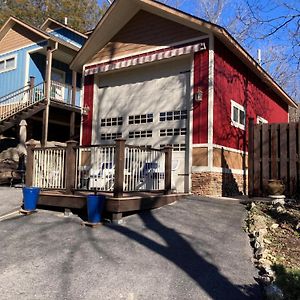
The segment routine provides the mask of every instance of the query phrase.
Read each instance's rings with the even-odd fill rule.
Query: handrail
[[[31,88],[30,87],[20,92],[13,94],[12,92],[11,97],[10,97],[0,102],[0,121],[5,121],[3,120],[7,119],[17,113],[33,105],[44,100],[45,98],[45,83],[43,82]]]
[[[16,90],[12,92],[10,92],[10,93],[0,97],[0,104],[10,98],[24,92],[26,90],[30,88],[30,86],[28,85],[25,86]]]

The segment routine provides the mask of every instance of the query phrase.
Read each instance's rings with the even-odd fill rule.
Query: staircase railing
[[[25,109],[45,99],[45,86],[44,82],[43,82],[33,87],[28,86],[11,93],[0,98],[0,121],[4,121],[4,120]]]

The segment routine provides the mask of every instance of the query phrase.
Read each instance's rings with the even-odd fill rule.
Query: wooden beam
[[[66,178],[66,191],[68,194],[72,194],[74,190],[75,186],[76,174],[76,151],[75,147],[77,146],[77,142],[72,140],[65,142],[67,143],[66,156],[66,166],[65,170]]]
[[[27,151],[26,165],[25,182],[26,186],[31,187],[33,183],[33,158],[35,145],[34,144],[30,144],[29,146],[28,144]]]
[[[171,183],[172,165],[172,146],[168,146],[168,145],[164,147],[165,157],[165,194],[170,194],[171,192]]]
[[[115,140],[116,144],[115,157],[115,174],[114,179],[115,177],[114,188],[114,196],[115,198],[119,198],[123,196],[124,186],[124,172],[125,152],[125,143],[126,139],[119,138]]]
[[[75,135],[75,122],[76,116],[75,112],[71,112],[70,119],[70,139],[73,139]]]
[[[72,100],[71,104],[74,106],[75,106],[76,100],[76,93],[77,83],[76,85],[77,81],[77,73],[76,71],[72,71]]]
[[[254,119],[250,117],[249,122],[248,141],[248,195],[249,197],[253,197],[254,189],[254,145]]]

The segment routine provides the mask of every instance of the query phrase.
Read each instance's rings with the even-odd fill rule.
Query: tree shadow
[[[164,225],[155,218],[151,212],[144,212],[139,215],[147,229],[151,230],[157,234],[166,242],[167,246],[162,245],[152,240],[138,232],[132,230],[126,227],[120,226],[109,226],[108,228],[121,234],[133,240],[154,252],[160,255],[173,263],[189,276],[200,287],[213,299],[261,299],[258,285],[239,286],[232,283],[225,277],[221,274],[218,268],[209,262],[196,252],[190,244],[175,230]]]

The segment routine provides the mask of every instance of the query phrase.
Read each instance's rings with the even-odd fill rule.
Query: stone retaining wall
[[[248,184],[247,181],[248,177],[240,174],[224,173],[200,172],[202,173],[192,173],[192,192],[197,195],[220,196],[232,196],[239,195],[247,193]]]

